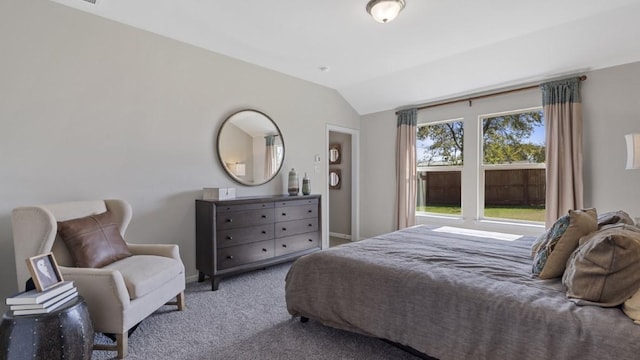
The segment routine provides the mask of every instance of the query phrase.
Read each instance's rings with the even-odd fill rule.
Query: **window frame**
[[[416,172],[442,172],[455,171],[460,172],[460,176],[463,177],[464,159],[462,165],[451,165],[429,166],[418,166],[418,155],[417,153],[418,149],[416,145]],[[462,195],[462,185],[461,187],[461,192],[460,205],[461,209],[459,215],[454,215],[431,212],[425,212],[416,210],[416,214],[435,217],[440,217],[457,219],[461,219],[463,213],[464,199]],[[457,118],[421,123],[417,124],[416,135],[419,127],[430,126],[454,122],[461,122],[464,130],[465,124],[464,117],[457,117]],[[464,150],[464,145],[465,141],[463,135],[463,152]]]
[[[485,178],[486,170],[507,170],[530,169],[546,169],[546,163],[514,164],[484,164],[484,135],[482,129],[484,119],[498,116],[518,114],[527,112],[542,111],[542,106],[526,108],[478,115],[477,126],[478,131],[477,152],[478,156],[477,161],[478,165],[476,171],[479,173],[477,177],[478,181],[477,193],[478,199],[476,212],[478,220],[482,221],[484,220],[489,221],[504,222],[529,225],[534,225],[545,224],[542,222],[505,218],[486,217],[484,214],[485,204]],[[546,139],[545,141],[545,150],[546,148]],[[545,125],[544,123],[546,133],[546,122]]]

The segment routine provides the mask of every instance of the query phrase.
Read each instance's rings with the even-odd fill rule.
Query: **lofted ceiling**
[[[547,79],[569,74],[640,61],[640,0],[406,0],[406,7],[396,20],[387,24],[376,23],[365,11],[367,0],[235,0],[97,0],[96,5],[82,0],[52,0],[77,9],[331,88],[339,92],[360,115]]]

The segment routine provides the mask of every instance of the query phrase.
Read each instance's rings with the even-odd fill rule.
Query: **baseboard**
[[[198,274],[194,274],[196,275],[187,276],[185,280],[186,283],[189,283],[198,281]]]
[[[335,237],[344,239],[351,240],[351,235],[344,234],[332,232],[329,232],[329,236],[331,237]]]

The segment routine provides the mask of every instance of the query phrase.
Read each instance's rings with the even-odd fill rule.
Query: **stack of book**
[[[10,310],[12,310],[14,315],[22,315],[43,314],[48,313],[64,305],[78,296],[77,289],[74,285],[73,281],[64,281],[59,284],[49,289],[40,292],[34,289],[26,292],[19,293],[6,299],[6,304],[10,306]]]

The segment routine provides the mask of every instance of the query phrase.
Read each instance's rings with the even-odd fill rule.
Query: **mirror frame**
[[[242,185],[249,186],[258,186],[266,184],[276,178],[284,166],[285,152],[285,142],[281,130],[273,119],[262,111],[247,108],[247,109],[238,110],[229,115],[221,124],[218,129],[216,139],[216,148],[218,160],[220,165],[226,174],[234,181]],[[253,112],[262,115],[272,123],[276,130],[279,137],[280,137],[282,145],[282,159],[278,168],[270,178],[258,183],[249,183],[239,178],[228,169],[222,157],[220,150],[220,137],[225,125],[235,116],[244,112]]]

